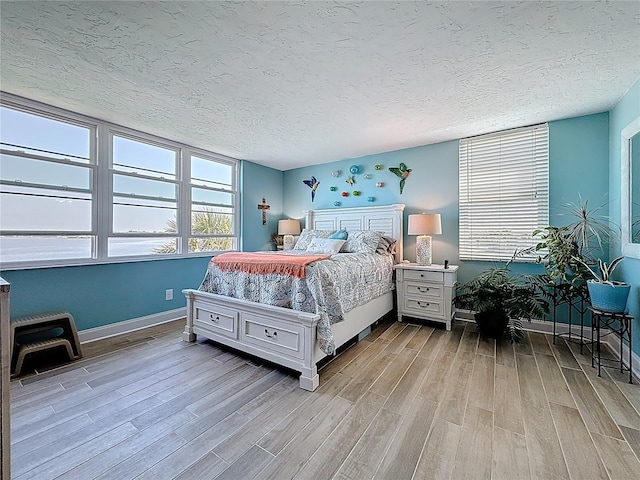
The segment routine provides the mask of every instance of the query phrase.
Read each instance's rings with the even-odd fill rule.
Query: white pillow
[[[294,246],[294,250],[306,250],[308,246],[312,239],[317,238],[329,238],[336,230],[309,230],[305,228],[301,233]]]
[[[323,254],[334,254],[338,253],[345,242],[346,241],[338,239],[322,238],[313,238],[306,249],[306,252],[310,253]]]

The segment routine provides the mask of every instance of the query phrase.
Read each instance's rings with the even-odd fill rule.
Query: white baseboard
[[[86,343],[104,339],[118,335],[129,333],[134,331],[186,317],[186,307],[176,309],[136,318],[90,329],[79,331],[78,336],[81,343]]]
[[[549,321],[539,321],[535,320],[530,322],[526,321],[523,321],[523,328],[528,331],[553,334],[553,322]],[[569,332],[569,325],[564,323],[556,322],[556,334]],[[572,336],[573,335],[581,336],[581,329],[580,325],[572,324],[571,329]],[[591,338],[591,326],[583,326],[583,335],[587,338]]]
[[[541,333],[553,334],[553,322],[549,321],[534,321],[528,322],[523,320],[523,326],[524,330]],[[620,355],[620,343],[619,338],[615,335],[608,335],[608,330],[602,328],[601,337],[606,334],[605,338],[601,340],[601,343],[606,344],[615,355]],[[640,357],[634,352],[632,352],[633,367],[632,371],[635,378],[640,380]],[[474,321],[473,316],[470,312],[457,310],[456,313],[456,319],[470,322]],[[556,325],[556,333],[569,333],[569,325],[557,322]],[[628,367],[629,349],[626,343],[623,347],[623,364]],[[580,336],[580,325],[572,324],[571,331],[572,335]],[[591,326],[584,326],[584,337],[591,339]]]

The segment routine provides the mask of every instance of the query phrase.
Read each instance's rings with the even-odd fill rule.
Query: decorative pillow
[[[345,229],[341,229],[332,234],[329,238],[334,239],[344,240],[346,241],[348,237],[348,233]]]
[[[313,230],[303,229],[294,247],[294,250],[306,250],[309,245],[312,239],[317,238],[329,238],[334,232],[334,230]]]
[[[376,253],[385,255],[390,254],[394,254],[395,252],[396,239],[383,235],[380,240],[376,250]]]
[[[343,247],[341,251],[349,253],[376,253],[377,248],[381,238],[383,236],[382,232],[379,232],[371,230],[360,230],[351,232],[348,239]]]
[[[345,240],[326,238],[313,238],[310,243],[305,252],[311,253],[324,254],[334,254],[338,253],[345,242]]]

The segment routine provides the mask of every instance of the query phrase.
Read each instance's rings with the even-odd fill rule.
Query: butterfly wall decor
[[[404,163],[400,163],[398,167],[389,167],[389,171],[390,171],[400,178],[400,194],[402,194],[405,184],[405,182],[409,175],[412,171],[412,169],[408,169]]]
[[[317,190],[320,183],[315,177],[316,176],[311,176],[311,180],[303,180],[304,184],[311,188],[311,198],[312,202],[314,201],[315,197],[316,190]]]

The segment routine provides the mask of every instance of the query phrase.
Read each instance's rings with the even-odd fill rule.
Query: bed
[[[318,313],[311,313],[291,308],[267,304],[204,291],[210,271],[209,267],[200,290],[189,289],[183,291],[187,299],[187,317],[183,340],[191,342],[195,341],[198,335],[277,364],[300,372],[300,388],[313,391],[318,387],[317,362],[362,332],[392,309],[394,292],[390,289],[360,305],[341,313],[342,320],[330,324],[330,342],[326,339],[327,320],[323,309]],[[350,232],[368,230],[381,232],[386,236],[396,239],[394,259],[397,264],[403,260],[403,204],[385,206],[305,211],[305,228],[312,230],[346,230]]]

